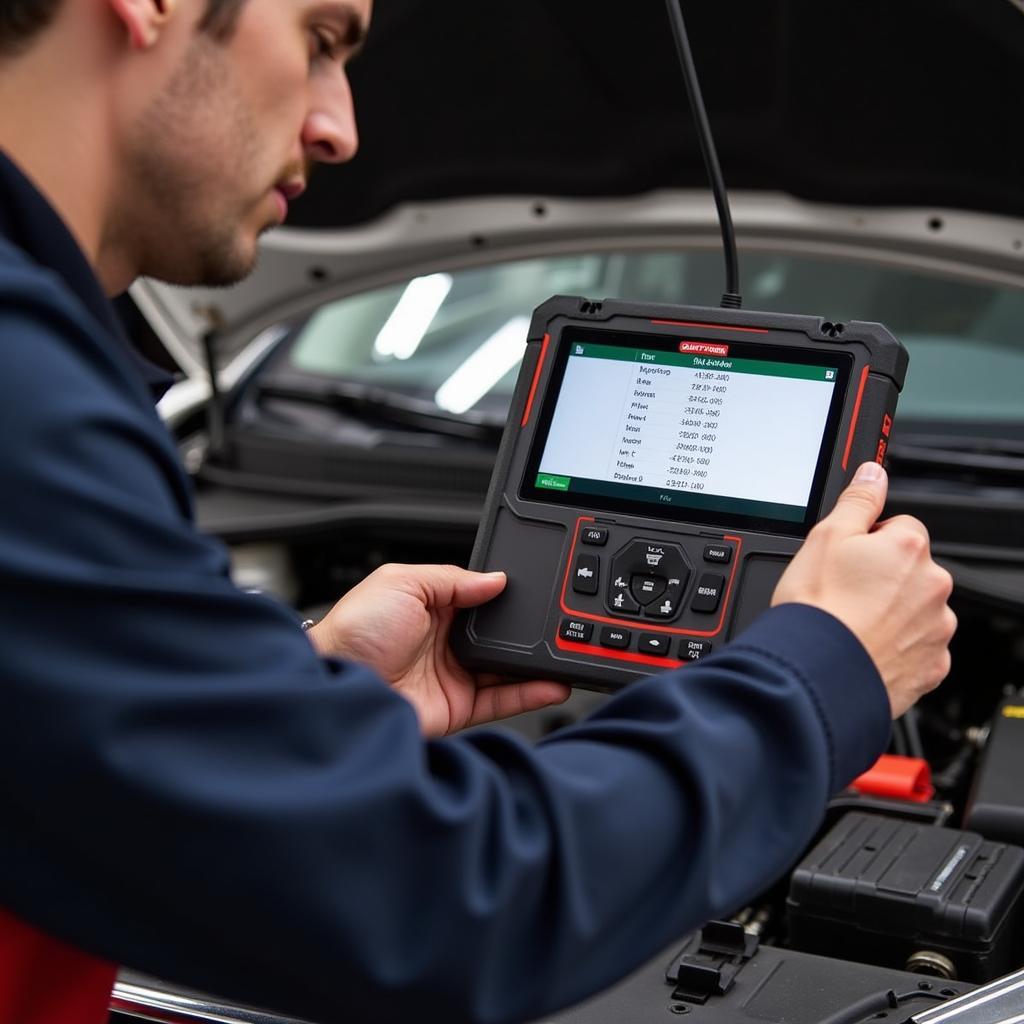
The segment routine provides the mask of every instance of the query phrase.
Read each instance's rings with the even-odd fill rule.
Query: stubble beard
[[[178,285],[226,286],[238,283],[253,271],[257,259],[258,207],[266,192],[251,195],[236,183],[255,179],[249,169],[263,166],[255,118],[235,89],[227,59],[219,43],[199,35],[165,89],[141,115],[129,140],[126,161],[127,196],[119,222],[120,239],[126,250],[135,252],[137,273]]]

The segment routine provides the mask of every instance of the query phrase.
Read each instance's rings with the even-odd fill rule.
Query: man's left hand
[[[478,606],[498,595],[506,585],[505,573],[480,574],[452,566],[388,565],[382,566],[344,596],[308,634],[320,655],[341,657],[367,664],[413,704],[425,734],[432,737],[563,702],[569,697],[570,687],[549,681],[505,682],[488,675],[475,676],[459,665],[447,641],[456,609]]]

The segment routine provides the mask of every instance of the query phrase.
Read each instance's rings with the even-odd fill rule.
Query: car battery
[[[1024,729],[1024,693],[1002,703],[993,721],[981,764],[970,796],[964,826],[990,839],[1024,845]]]
[[[985,982],[1019,965],[1021,893],[1024,882],[1024,849],[987,840],[975,833],[905,822],[875,815],[852,812],[839,821],[792,873],[787,901],[791,944],[798,949],[897,968],[909,967],[943,977]]]

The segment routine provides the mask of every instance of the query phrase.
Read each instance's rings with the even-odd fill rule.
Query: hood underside
[[[369,46],[351,68],[362,139],[362,150],[351,165],[320,169],[289,220],[297,227],[338,227],[367,222],[400,203],[487,195],[626,196],[661,188],[701,187],[706,179],[662,0],[628,4],[595,0],[377,0]],[[810,200],[866,205],[938,206],[1024,217],[1024,10],[1013,0],[683,0],[691,39],[727,182],[731,188],[777,190]]]

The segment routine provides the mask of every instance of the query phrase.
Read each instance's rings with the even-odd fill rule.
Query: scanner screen
[[[743,344],[567,327],[563,332],[538,440],[522,494],[568,503],[739,526],[795,532],[813,522],[835,441],[850,366],[850,358],[801,346]]]

